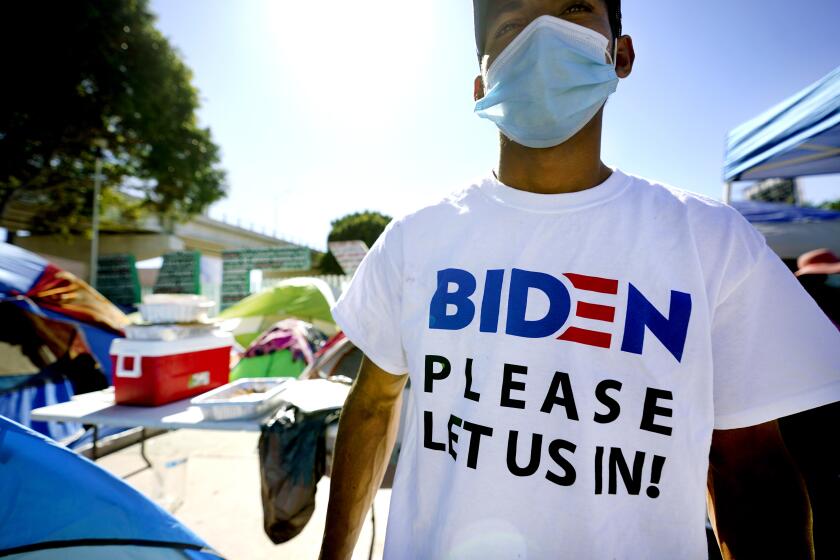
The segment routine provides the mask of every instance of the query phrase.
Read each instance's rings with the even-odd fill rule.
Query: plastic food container
[[[240,419],[257,417],[268,413],[283,402],[282,395],[284,390],[295,380],[288,378],[245,378],[223,386],[192,399],[191,404],[199,408],[206,420],[221,420]]]
[[[207,320],[210,311],[216,304],[203,296],[176,294],[157,294],[144,297],[144,302],[138,305],[139,309],[144,321],[157,324],[176,323],[193,323]]]

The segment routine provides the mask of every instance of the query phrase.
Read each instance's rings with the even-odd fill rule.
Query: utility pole
[[[89,283],[95,289],[97,285],[98,265],[99,243],[99,217],[102,176],[102,151],[107,148],[107,141],[103,139],[95,139],[94,144],[96,155],[95,165],[94,188],[92,215],[92,237],[91,242]]]

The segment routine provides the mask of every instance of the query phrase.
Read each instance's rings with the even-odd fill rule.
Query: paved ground
[[[263,532],[256,433],[232,433],[190,430],[180,430],[154,438],[147,443],[148,454],[156,467],[155,471],[146,470],[126,480],[149,497],[160,500],[161,486],[168,496],[181,495],[184,500],[175,510],[174,515],[229,560],[316,559],[324,526],[330,479],[323,478],[318,485],[315,513],[303,532],[290,542],[275,546]],[[124,476],[143,466],[137,445],[99,460],[99,464],[118,476]],[[391,490],[380,490],[376,500],[376,537],[374,558],[381,558]],[[371,539],[371,525],[368,521],[361,535],[353,559],[367,560]],[[163,478],[162,486],[156,474]]]

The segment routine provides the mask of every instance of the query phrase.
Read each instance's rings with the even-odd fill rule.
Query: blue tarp
[[[772,178],[791,178],[810,175],[840,173],[840,66],[819,81],[753,119],[732,130],[727,137],[724,170],[724,181],[753,180]]]
[[[840,212],[821,209],[797,206],[781,203],[775,203],[759,201],[734,201],[730,204],[752,223],[794,223],[831,221],[840,220]]]
[[[80,435],[82,428],[81,423],[69,422],[52,422],[32,421],[30,412],[35,409],[69,401],[74,394],[72,386],[69,380],[37,379],[33,381],[30,375],[24,376],[0,376],[0,415],[14,420],[56,440],[63,440]],[[3,391],[21,384],[28,381],[25,386],[11,391]]]
[[[182,558],[219,560],[206,543],[170,515],[120,479],[42,435],[0,416],[0,551],[0,555],[38,550],[54,550],[59,558],[80,558],[78,546],[85,544],[91,549],[107,545],[110,558],[155,559],[172,557],[173,551],[178,551]]]
[[[36,254],[11,244],[3,243],[0,247],[0,293],[25,293],[37,282],[48,262]]]

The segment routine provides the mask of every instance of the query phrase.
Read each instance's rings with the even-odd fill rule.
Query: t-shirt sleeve
[[[801,286],[796,278],[766,244],[762,243],[753,263],[732,287],[722,292],[716,307],[712,325],[712,339],[714,360],[715,429],[732,429],[755,425],[840,400],[840,333]]]
[[[369,251],[356,271],[346,290],[332,308],[333,318],[344,333],[367,357],[383,370],[396,375],[408,373],[407,361],[401,339],[402,283],[403,257],[401,224],[397,221],[392,221]]]

